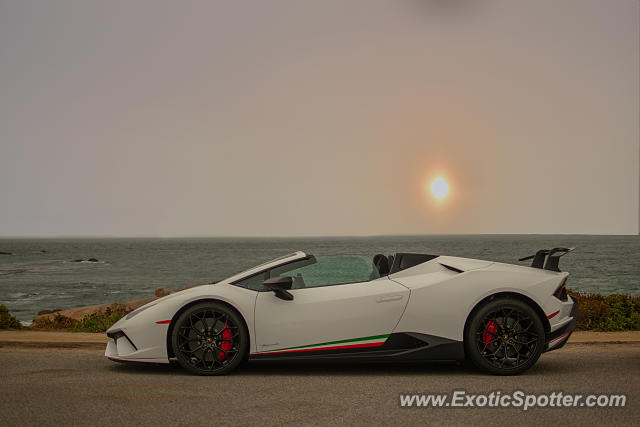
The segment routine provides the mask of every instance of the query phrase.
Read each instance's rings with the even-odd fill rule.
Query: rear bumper
[[[547,335],[544,351],[550,351],[559,349],[563,347],[569,339],[576,326],[579,304],[576,298],[572,297],[573,305],[570,314],[571,320],[568,324],[557,330]]]

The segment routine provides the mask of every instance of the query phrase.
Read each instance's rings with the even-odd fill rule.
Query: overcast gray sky
[[[639,232],[640,4],[637,0],[487,1],[217,1],[0,1],[0,236],[263,236],[455,233],[562,233],[631,234]],[[439,175],[448,181],[450,194],[438,203],[429,192],[429,183]]]

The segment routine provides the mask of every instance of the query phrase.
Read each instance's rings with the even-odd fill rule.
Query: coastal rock
[[[45,314],[39,314],[33,319],[33,323],[37,324],[42,320],[53,320],[56,316],[60,316],[75,320],[81,320],[86,316],[90,316],[93,314],[104,314],[111,313],[115,311],[123,311],[127,312],[132,311],[156,299],[156,297],[152,297],[150,298],[143,298],[123,303],[116,302],[112,303],[96,305],[91,305],[84,307],[72,308],[68,310],[62,310]]]
[[[86,316],[90,316],[94,314],[105,314],[117,311],[121,311],[130,312],[143,305],[156,299],[156,297],[152,297],[148,298],[144,298],[122,303],[111,303],[89,306],[57,311],[49,313],[37,314],[34,319],[34,324],[36,325],[40,322],[48,320],[53,320],[56,316],[60,316],[78,321],[82,320]]]
[[[0,255],[12,255],[14,254],[10,252],[0,251]]]
[[[62,311],[62,309],[55,309],[51,310],[43,310],[38,312],[37,315],[49,314],[57,312]]]
[[[75,321],[80,321],[86,316],[115,313],[115,312],[126,313],[130,312],[144,305],[161,297],[166,296],[184,290],[191,288],[189,287],[176,290],[166,290],[163,288],[156,289],[154,297],[138,299],[122,303],[117,302],[81,307],[63,310],[44,310],[39,312],[35,317],[31,328],[38,329],[39,325],[49,325],[57,318],[65,321],[53,322],[61,327],[71,327]]]
[[[86,260],[89,262],[98,262],[98,259],[94,258],[90,258]]]

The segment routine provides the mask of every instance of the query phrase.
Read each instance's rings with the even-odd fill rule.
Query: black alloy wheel
[[[238,313],[224,304],[213,302],[207,302],[192,306],[179,316],[173,329],[171,342],[174,353],[179,363],[184,369],[199,375],[221,375],[226,374],[236,368],[243,360],[248,350],[248,335],[242,319]]]
[[[501,298],[490,301],[474,313],[465,335],[465,350],[468,357],[478,368],[496,375],[513,375],[521,373],[530,368],[538,359],[543,350],[545,339],[545,331],[542,321],[536,311],[523,301],[511,298]]]

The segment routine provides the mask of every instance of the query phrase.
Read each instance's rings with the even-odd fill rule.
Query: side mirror
[[[279,276],[264,281],[263,283],[265,287],[266,287],[275,293],[275,296],[286,301],[290,301],[294,299],[294,296],[286,290],[291,289],[293,284],[293,278],[289,276]]]

